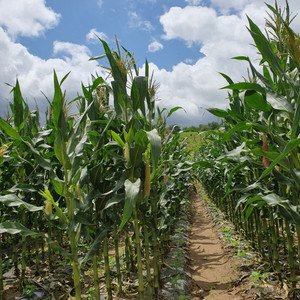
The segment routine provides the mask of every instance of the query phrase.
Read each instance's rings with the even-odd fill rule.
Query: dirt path
[[[241,294],[247,288],[242,286],[234,287],[233,285],[241,276],[238,271],[238,260],[232,256],[235,255],[229,250],[224,248],[224,244],[221,240],[217,231],[214,226],[214,222],[205,202],[202,199],[200,195],[196,195],[193,204],[193,221],[189,240],[190,246],[189,256],[191,260],[190,266],[192,278],[197,289],[192,293],[192,300],[200,299],[215,300],[255,299],[252,295]]]

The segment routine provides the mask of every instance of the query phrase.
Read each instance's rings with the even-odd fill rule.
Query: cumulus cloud
[[[183,61],[187,64],[192,64],[194,61],[194,59],[187,58]]]
[[[150,72],[154,71],[154,77],[160,85],[157,96],[161,100],[156,103],[161,108],[165,107],[169,110],[175,106],[179,106],[184,109],[177,111],[169,121],[171,123],[178,123],[183,126],[189,126],[201,123],[205,123],[214,119],[206,110],[207,108],[215,106],[225,108],[227,103],[225,99],[227,95],[225,91],[217,88],[225,85],[225,83],[221,76],[215,71],[216,67],[211,68],[211,62],[206,58],[197,61],[193,66],[182,62],[173,67],[171,71],[160,69],[153,63],[149,64]],[[205,72],[201,72],[200,70],[205,70]]]
[[[135,12],[131,11],[132,12],[128,12],[129,22],[129,27],[132,28],[138,28],[147,31],[152,31],[154,28],[150,21],[145,20],[139,15]]]
[[[4,0],[0,0],[0,26],[4,27],[6,31],[10,36],[14,38],[19,35],[23,36],[32,37],[36,37],[44,33],[48,29],[55,27],[59,23],[60,15],[56,13],[50,8],[46,7],[45,0],[12,0],[8,1]]]
[[[188,60],[184,63],[182,62],[173,67],[171,71],[161,70],[154,65],[151,65],[155,71],[155,77],[162,84],[159,92],[160,98],[164,100],[159,104],[168,108],[179,105],[183,107],[184,111],[179,111],[175,113],[173,119],[180,120],[182,124],[187,126],[207,122],[214,119],[205,109],[212,107],[224,108],[228,105],[227,92],[219,89],[227,84],[219,72],[227,74],[234,80],[243,80],[241,76],[247,76],[247,64],[235,61],[229,58],[240,55],[245,55],[251,57],[255,60],[257,57],[256,50],[251,44],[251,37],[245,27],[246,23],[246,18],[241,15],[219,15],[215,8],[200,6],[195,7],[187,6],[183,8],[177,7],[173,7],[159,18],[164,30],[164,37],[166,40],[177,39],[183,40],[189,45],[197,45],[202,54],[196,62],[192,62]]]
[[[226,91],[219,89],[228,83],[220,76],[219,72],[227,74],[235,81],[243,80],[243,77],[247,77],[247,64],[229,59],[235,56],[242,55],[249,56],[256,66],[259,62],[256,48],[252,47],[253,42],[249,33],[246,29],[247,23],[247,15],[261,28],[265,26],[266,6],[261,0],[211,0],[212,7],[199,6],[195,7],[187,6],[183,8],[177,7],[172,7],[159,18],[164,30],[163,38],[167,40],[177,39],[182,40],[189,46],[197,44],[202,55],[194,64],[187,60],[174,66],[171,71],[167,71],[152,64],[151,66],[155,72],[155,77],[161,84],[159,95],[162,100],[159,105],[169,108],[179,105],[183,107],[187,114],[183,111],[179,111],[174,114],[173,119],[187,126],[212,120],[209,113],[203,113],[203,108],[214,107],[225,108],[228,104]],[[290,3],[291,12],[296,12],[300,10],[300,1]],[[297,33],[300,28],[300,19],[296,18],[292,26]],[[191,5],[201,4],[193,0],[185,0]],[[284,1],[279,0],[279,5],[284,6]],[[273,4],[271,0],[267,3]]]
[[[94,43],[98,43],[98,36],[101,40],[102,39],[107,41],[108,39],[107,35],[105,33],[97,31],[95,28],[92,28],[86,36],[86,38],[87,42]]]
[[[43,34],[44,31],[51,28],[57,24],[59,20],[59,15],[46,6],[45,1],[41,0],[13,0],[9,1],[0,0],[0,57],[5,58],[0,60],[0,114],[3,116],[7,102],[12,97],[9,93],[10,89],[5,83],[13,85],[18,77],[23,95],[32,108],[36,100],[42,112],[48,104],[41,91],[51,99],[53,95],[53,70],[55,69],[59,79],[63,78],[67,73],[71,71],[68,79],[64,81],[63,88],[67,90],[67,98],[70,100],[77,96],[77,92],[81,91],[81,82],[87,85],[91,78],[91,74],[95,74],[96,69],[99,75],[105,75],[98,70],[97,61],[88,61],[91,56],[90,50],[86,46],[62,41],[55,41],[53,44],[53,57],[48,59],[43,59],[30,53],[26,47],[21,44],[16,42],[15,39],[18,35],[27,36],[37,36]]]
[[[185,0],[185,3],[186,1],[189,5],[196,6],[201,4],[201,0]]]
[[[254,2],[258,2],[259,4],[259,1],[253,0],[231,0],[227,1],[219,0],[211,0],[211,2],[212,6],[222,13],[225,14],[226,14],[233,10],[238,11],[240,11],[245,8],[245,6],[251,2],[254,3]],[[261,0],[260,3],[264,4]]]
[[[156,52],[163,49],[163,45],[157,41],[155,41],[151,42],[148,46],[148,51],[151,52]]]
[[[154,69],[154,77],[160,84],[158,106],[170,109],[175,106],[182,106],[184,110],[176,111],[170,122],[188,126],[206,122],[213,120],[210,114],[205,112],[205,108],[214,107],[224,108],[228,105],[227,92],[219,89],[227,84],[219,72],[227,74],[235,81],[243,80],[243,76],[247,77],[247,64],[239,61],[231,60],[230,57],[241,55],[249,56],[258,65],[256,49],[251,45],[252,41],[250,35],[246,29],[247,21],[246,15],[250,16],[260,27],[264,27],[266,12],[266,7],[262,0],[210,0],[211,6],[204,6],[207,1],[191,0],[186,0],[187,6],[183,8],[179,7],[169,7],[160,18],[165,42],[175,39],[181,40],[189,46],[196,46],[199,50],[199,58],[192,60],[188,59],[173,66],[171,70],[161,69],[153,63],[149,63],[150,71]],[[61,41],[55,41],[53,45],[53,58],[44,60],[30,53],[27,48],[16,42],[16,37],[20,35],[27,36],[37,36],[42,34],[47,30],[58,24],[60,16],[47,7],[44,0],[26,0],[26,8],[23,0],[10,0],[9,4],[4,0],[0,0],[0,57],[5,58],[0,60],[0,100],[9,97],[9,88],[2,82],[14,83],[17,76],[20,82],[24,97],[32,104],[34,98],[46,106],[47,102],[41,96],[41,90],[51,99],[53,91],[53,68],[61,79],[67,72],[72,71],[69,77],[64,83],[63,88],[68,91],[67,98],[72,99],[80,89],[81,80],[86,84],[92,74],[99,70],[95,61],[88,61],[91,54],[87,46]],[[132,10],[128,15],[130,28],[137,28],[147,31],[153,31],[153,25]],[[94,32],[101,38],[107,38],[103,32],[98,32],[94,27],[86,36],[87,42],[93,42],[95,38]],[[148,51],[157,51],[163,49],[163,45],[154,39],[148,46]],[[300,1],[292,1],[289,6],[294,14],[300,10]],[[296,32],[300,32],[300,17],[293,22],[293,28]],[[279,4],[284,6],[284,0],[278,0]],[[28,5],[35,5],[28,12]],[[272,5],[274,0],[267,0]]]
[[[245,20],[241,17],[237,15],[218,15],[214,9],[206,7],[192,7],[188,6],[184,8],[174,7],[162,16],[161,15],[160,21],[163,26],[165,34],[164,39],[179,39],[183,40],[189,44],[194,44],[199,45],[200,52],[205,55],[208,65],[208,69],[217,66],[219,70],[214,72],[230,70],[232,63],[229,59],[234,56],[243,55],[247,55],[251,57],[255,56],[256,52],[255,48],[250,45],[251,41],[251,37],[245,27]],[[203,69],[198,72],[207,72]]]
[[[90,57],[89,49],[85,46],[66,42],[55,41],[53,47],[53,55],[63,54],[64,58],[52,58],[45,60],[31,54],[26,47],[13,41],[4,30],[0,26],[0,56],[5,58],[5,60],[0,60],[0,82],[1,86],[0,91],[0,96],[1,114],[4,114],[5,100],[9,98],[9,89],[4,83],[14,84],[18,77],[23,94],[23,97],[27,100],[30,106],[34,105],[35,99],[42,110],[47,106],[47,102],[42,95],[41,91],[47,95],[51,100],[53,93],[53,70],[55,69],[57,74],[60,79],[70,71],[71,72],[68,78],[63,84],[63,88],[67,90],[67,96],[69,100],[75,97],[81,88],[81,82],[87,84],[90,79],[90,74],[94,74],[97,69],[97,62],[93,61],[88,61]]]
[[[170,10],[160,17],[160,23],[162,24],[165,34],[163,37],[167,40],[174,39],[180,39],[184,40],[189,44],[196,42],[200,42],[204,39],[209,38],[214,30],[216,18],[217,18],[216,12],[214,9],[206,7],[196,7],[188,6],[184,8],[176,7],[171,7]]]

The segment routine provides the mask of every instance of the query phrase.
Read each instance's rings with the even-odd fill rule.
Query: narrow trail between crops
[[[211,214],[208,209],[206,202],[202,198],[199,192],[194,198],[192,202],[192,211],[193,217],[189,241],[190,246],[189,251],[190,264],[189,266],[194,285],[191,295],[193,300],[202,299],[217,300],[254,299],[252,295],[242,294],[249,286],[243,288],[243,281],[235,287],[235,283],[242,277],[238,270],[238,260],[233,257],[234,253],[224,247],[224,243],[221,239],[217,231]]]

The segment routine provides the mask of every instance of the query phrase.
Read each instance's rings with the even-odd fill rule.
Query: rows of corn
[[[249,66],[249,79],[235,84],[228,75],[221,74],[229,84],[224,88],[229,90],[229,106],[228,110],[210,109],[211,113],[223,119],[223,127],[219,130],[206,133],[205,142],[200,148],[199,161],[199,173],[206,190],[214,201],[226,214],[234,224],[237,230],[241,231],[247,238],[276,275],[279,280],[288,280],[292,293],[299,289],[300,237],[300,158],[299,153],[300,137],[300,37],[291,28],[291,18],[288,3],[283,11],[275,2],[274,6],[268,5],[268,16],[265,33],[249,18],[249,30],[260,57],[259,65],[251,61],[248,57],[240,56],[234,59],[247,62]]]
[[[67,79],[67,75],[60,80],[54,71],[54,95],[52,100],[47,99],[49,103],[45,124],[41,126],[38,107],[32,111],[22,97],[19,82],[12,88],[13,100],[10,104],[11,115],[0,120],[0,300],[4,299],[3,272],[12,267],[22,290],[27,284],[26,267],[34,268],[36,274],[40,272],[41,260],[46,260],[50,270],[55,271],[58,261],[71,265],[74,297],[81,300],[83,294],[82,287],[85,280],[82,270],[90,269],[93,282],[93,299],[100,299],[99,279],[100,269],[105,278],[105,295],[107,299],[126,297],[124,284],[137,275],[137,291],[139,299],[156,299],[161,287],[160,273],[177,218],[189,187],[189,166],[177,134],[166,131],[166,120],[178,107],[168,112],[155,107],[155,95],[157,84],[152,78],[146,61],[145,74],[141,75],[131,54],[117,44],[117,51],[111,50],[105,41],[100,40],[106,54],[92,59],[106,58],[109,80],[96,76],[90,85],[82,87],[82,95],[67,103],[61,84]],[[112,280],[112,266],[110,256],[113,250],[114,266],[117,280]],[[69,112],[70,103],[77,106],[77,114]]]

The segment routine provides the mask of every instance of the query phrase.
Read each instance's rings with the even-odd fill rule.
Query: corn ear
[[[5,144],[1,146],[3,147],[0,148],[0,157],[4,157],[3,156],[8,146]]]
[[[130,161],[130,151],[129,144],[126,142],[124,146],[124,157],[127,163],[131,162]]]
[[[46,199],[46,206],[45,208],[46,212],[48,207],[49,209],[49,206],[47,206],[47,203],[51,203],[51,205],[53,205],[56,211],[57,215],[62,222],[63,220],[63,223],[68,224],[70,223],[68,219],[61,209],[60,209],[58,205],[54,200],[49,190],[45,187],[45,191],[40,191],[39,194]],[[51,209],[52,211],[52,208]]]

